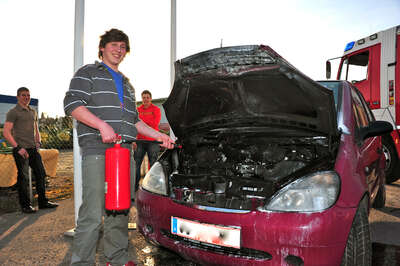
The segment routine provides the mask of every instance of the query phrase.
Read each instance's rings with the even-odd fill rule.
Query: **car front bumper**
[[[347,238],[357,208],[343,208],[336,206],[322,212],[314,213],[299,213],[267,212],[253,211],[245,213],[234,213],[202,210],[195,206],[187,206],[179,204],[166,197],[147,192],[140,188],[138,192],[137,203],[138,225],[140,232],[152,243],[163,246],[176,252],[186,259],[209,265],[303,265],[340,265]],[[240,244],[240,249],[222,247],[197,241],[189,240],[171,233],[171,217],[177,217],[197,222],[215,225],[239,227],[241,231]]]

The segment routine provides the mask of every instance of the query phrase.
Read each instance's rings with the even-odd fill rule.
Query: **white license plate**
[[[192,239],[198,241],[221,246],[231,247],[239,249],[240,247],[240,233],[241,235],[240,227],[231,227],[216,225],[201,223],[180,218],[176,217],[171,217],[171,233],[185,238]]]

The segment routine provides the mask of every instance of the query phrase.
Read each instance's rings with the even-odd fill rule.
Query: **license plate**
[[[201,223],[197,222],[176,217],[171,217],[171,233],[182,237],[202,242],[216,245],[221,246],[231,247],[239,249],[240,247],[240,233],[241,235],[240,227],[231,227],[209,224]]]

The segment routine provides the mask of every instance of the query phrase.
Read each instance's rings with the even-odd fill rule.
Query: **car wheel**
[[[387,136],[382,138],[382,148],[385,158],[386,163],[385,167],[386,183],[389,184],[394,182],[400,178],[399,168],[398,164],[399,161],[397,153],[394,145],[392,140],[390,136]]]
[[[386,189],[385,184],[382,184],[379,188],[379,189],[376,196],[372,206],[374,208],[383,208],[385,206],[386,198]]]
[[[372,247],[371,243],[367,209],[368,203],[365,197],[364,198],[359,205],[349,234],[341,264],[343,266],[371,266],[372,260]]]

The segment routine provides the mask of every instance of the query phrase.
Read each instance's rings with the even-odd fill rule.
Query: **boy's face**
[[[118,65],[121,63],[125,56],[127,52],[126,50],[126,46],[125,42],[110,42],[106,44],[104,48],[100,48],[103,54],[102,59],[103,62],[114,70],[118,70]]]
[[[147,108],[149,106],[150,106],[152,99],[152,98],[149,94],[146,93],[141,95],[142,97],[142,101],[143,105]]]

